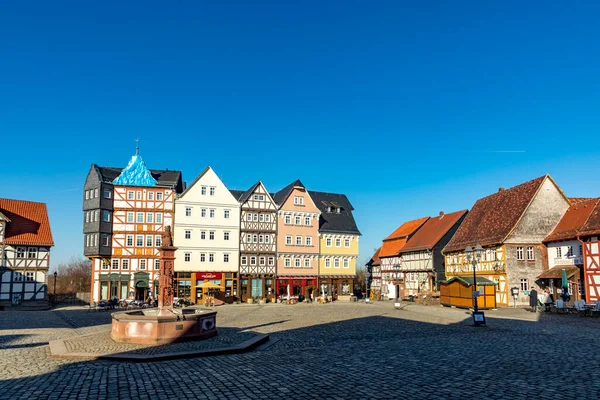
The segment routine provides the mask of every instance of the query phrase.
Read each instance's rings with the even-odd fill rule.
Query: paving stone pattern
[[[218,331],[217,336],[201,341],[194,341],[170,344],[171,345],[152,345],[130,344],[116,343],[110,337],[110,331],[106,331],[98,333],[66,339],[64,342],[66,349],[71,353],[84,353],[107,354],[123,353],[145,355],[151,355],[171,353],[197,351],[213,349],[224,347],[236,346],[257,335],[252,332],[239,332],[238,330],[230,328],[223,328]]]
[[[0,399],[196,399],[307,399],[472,399],[583,399],[600,399],[600,358],[597,354],[600,328],[600,319],[566,315],[533,314],[521,309],[506,309],[486,312],[488,328],[473,328],[467,311],[431,306],[409,305],[403,310],[395,310],[391,302],[368,304],[359,303],[276,305],[229,305],[216,308],[218,328],[270,334],[271,341],[250,353],[146,363],[115,362],[102,360],[92,361],[52,358],[46,345],[51,340],[107,331],[110,314],[71,308],[37,312],[0,312]]]

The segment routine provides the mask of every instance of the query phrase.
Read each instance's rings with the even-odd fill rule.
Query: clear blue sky
[[[134,138],[141,138],[141,154],[149,168],[181,169],[188,183],[209,164],[231,189],[245,189],[260,178],[274,192],[299,177],[309,189],[346,193],[353,204],[362,235],[360,264],[364,264],[381,240],[405,220],[471,207],[477,198],[549,172],[569,196],[600,196],[600,167],[598,145],[600,114],[600,2],[470,1],[318,1],[106,2],[16,1],[3,3],[0,14],[0,196],[47,202],[56,246],[51,253],[54,264],[82,255],[82,186],[91,163],[124,167],[135,150]]]

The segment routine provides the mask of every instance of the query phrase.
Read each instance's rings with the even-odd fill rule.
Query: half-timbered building
[[[48,297],[47,278],[50,260],[50,248],[54,245],[46,205],[42,203],[10,199],[0,199],[0,305],[4,306],[21,304],[23,302],[44,302]]]
[[[353,293],[353,282],[356,275],[356,261],[359,254],[359,239],[361,234],[357,226],[352,213],[354,209],[347,197],[343,194],[309,191],[310,196],[320,211],[319,226],[319,280],[318,285],[320,294],[326,294],[336,300],[348,299]]]
[[[578,237],[582,246],[583,260],[584,269],[583,270],[585,297],[587,302],[595,302],[600,301],[600,201],[596,201],[593,209],[585,223],[578,232]]]
[[[565,270],[569,283],[570,295],[572,302],[586,297],[583,282],[583,245],[578,239],[579,230],[583,227],[599,200],[593,199],[569,198],[571,205],[555,228],[544,240],[548,254],[548,265],[549,269],[538,276],[545,288],[546,286],[557,300],[562,289],[562,270]]]
[[[293,296],[304,296],[313,294],[317,287],[319,255],[319,222],[320,210],[315,204],[309,193],[300,181],[297,180],[274,194],[273,198],[278,206],[277,233],[277,266],[276,295],[286,297],[288,293]]]
[[[405,222],[392,233],[384,239],[379,253],[379,257],[381,261],[381,292],[382,298],[387,298],[392,299],[397,297],[403,297],[403,293],[399,292],[403,284],[403,279],[400,270],[402,259],[400,256],[400,252],[407,242],[427,221],[430,217],[425,217],[416,220]]]
[[[371,259],[367,262],[366,267],[367,270],[370,293],[368,295],[370,299],[381,299],[381,272],[380,267],[381,263],[379,257],[379,255],[381,248],[380,246],[375,252]]]
[[[231,302],[238,296],[239,244],[240,206],[238,201],[209,165],[176,199],[175,210],[174,244],[177,248],[175,264],[175,280],[174,284],[177,297],[190,300],[198,304],[210,290],[197,287],[208,281],[216,286],[209,292],[222,301]]]
[[[264,299],[269,302],[273,302],[275,297],[276,262],[277,254],[277,205],[260,180],[245,192],[232,192],[238,199],[241,205],[239,242],[240,248],[240,295],[242,303],[255,299]]]
[[[473,277],[473,267],[466,256],[465,250],[467,246],[474,247],[479,243],[484,249],[481,259],[476,265],[477,276],[496,283],[496,306],[507,306],[514,303],[509,296],[509,289],[515,287],[520,289],[516,304],[528,304],[529,299],[527,293],[536,282],[539,275],[547,269],[547,250],[542,242],[556,226],[570,205],[569,200],[548,174],[508,189],[500,188],[498,192],[478,200],[443,251],[446,264],[446,278],[459,277]]]
[[[445,280],[445,266],[444,257],[441,251],[450,240],[464,219],[467,214],[467,210],[446,214],[442,212],[436,217],[429,218],[422,226],[407,242],[398,253],[401,259],[400,268],[401,281],[400,292],[405,296],[416,295],[423,292],[438,291],[438,282]]]
[[[126,168],[99,167],[93,163],[84,186],[84,253],[92,262],[93,275],[91,293],[91,297],[95,302],[108,299],[134,299],[145,300],[150,295],[156,296],[158,288],[159,252],[161,238],[166,226],[173,225],[175,195],[183,191],[182,172],[165,170],[148,170],[137,150]]]

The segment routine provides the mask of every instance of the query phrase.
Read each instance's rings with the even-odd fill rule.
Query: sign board
[[[483,312],[479,311],[478,312],[474,312],[472,313],[473,321],[475,326],[485,325],[485,317]]]
[[[197,280],[202,279],[209,279],[211,280],[222,279],[222,273],[212,272],[197,272],[196,274],[196,278]]]
[[[473,297],[476,298],[480,297],[480,292],[478,291],[473,291],[472,294]]]

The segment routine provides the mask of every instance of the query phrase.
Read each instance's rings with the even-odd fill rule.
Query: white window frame
[[[150,191],[147,194],[148,200],[153,201],[154,199],[154,192]]]
[[[229,219],[230,217],[230,211],[229,209],[225,209],[224,212],[224,219]]]
[[[310,258],[304,258],[304,268],[311,268],[310,262]]]
[[[153,224],[154,214],[151,212],[147,212],[146,215],[146,223],[151,224]]]
[[[255,264],[256,266],[257,260],[256,256],[251,256],[250,259],[250,265],[254,266]]]
[[[300,268],[302,267],[301,263],[301,259],[299,258],[295,258],[294,261],[294,268]]]
[[[291,225],[291,216],[289,215],[285,215],[284,218],[284,224],[287,225]]]
[[[118,259],[112,259],[111,268],[113,270],[119,270],[120,268],[120,260]]]
[[[155,235],[155,247],[161,247],[162,243],[162,236],[160,235]]]
[[[535,251],[533,246],[527,246],[527,261],[534,261],[535,259]]]
[[[207,186],[201,186],[201,195],[205,196],[207,192]]]
[[[226,231],[224,232],[223,233],[223,238],[225,241],[229,241],[230,237],[230,232]]]
[[[228,253],[224,253],[223,256],[223,262],[225,263],[229,263],[230,257],[229,258],[230,254]]]
[[[291,259],[289,257],[285,257],[287,258],[284,258],[284,267],[287,268],[291,268]]]
[[[209,240],[215,240],[215,231],[209,231]]]
[[[129,259],[123,259],[121,262],[121,269],[124,270],[128,270],[129,268]]]
[[[200,256],[200,262],[202,262],[202,263],[206,262],[206,253],[201,253]]]
[[[520,261],[521,260],[525,260],[524,248],[522,246],[518,246],[517,248],[516,246],[516,259]]]
[[[300,216],[296,216],[294,221],[297,226],[301,225],[301,218]]]
[[[184,231],[184,235],[185,239],[191,239],[192,231],[188,229]]]
[[[184,262],[190,262],[191,260],[191,253],[187,252],[185,252],[184,255]]]
[[[335,246],[336,248],[340,248],[341,246],[341,238],[335,238]]]
[[[135,199],[135,195],[134,191],[128,191],[127,196],[128,200],[133,200]]]
[[[205,208],[201,208],[201,218],[206,218],[206,213],[207,209]]]
[[[209,210],[209,218],[215,218],[215,211],[217,211],[213,208],[212,208],[210,209]]]
[[[153,247],[153,243],[154,239],[153,235],[146,235],[146,247]]]
[[[559,246],[555,248],[556,252],[556,258],[562,258],[562,248]]]
[[[135,240],[136,247],[144,247],[144,235],[136,235]]]
[[[146,260],[144,259],[142,259],[139,261],[140,263],[139,269],[142,270],[146,270]]]
[[[286,240],[285,244],[288,245],[293,245],[293,239],[292,235],[286,235]]]
[[[296,236],[295,239],[295,245],[297,246],[301,246],[303,245],[303,241],[302,236]]]
[[[155,223],[158,224],[162,224],[162,213],[156,213]]]
[[[307,217],[304,218],[304,223],[306,226],[310,226],[311,224],[311,218],[307,216]]]
[[[210,187],[209,190],[209,196],[215,196],[216,188],[214,187]]]
[[[339,258],[335,258],[334,261],[334,268],[340,268],[340,260]]]
[[[331,268],[331,259],[327,258],[325,260],[325,268]]]
[[[344,247],[346,248],[350,248],[351,246],[351,239],[347,238],[345,238],[344,241]]]
[[[161,192],[157,192],[156,195],[156,200],[158,201],[162,201],[163,199],[163,193]]]
[[[268,264],[269,266],[273,266],[274,264],[274,257],[269,257],[268,260]]]
[[[206,232],[208,231],[201,231],[200,234],[200,239],[202,240],[206,240]]]
[[[214,262],[215,256],[215,254],[213,253],[209,253],[208,261],[211,263]]]
[[[144,212],[137,212],[136,215],[136,223],[144,223]]]
[[[326,240],[326,247],[332,247],[333,242],[332,239],[333,238],[327,237]]]
[[[109,235],[107,234],[102,234],[102,244],[105,248],[106,247],[109,245]]]
[[[529,290],[529,286],[528,279],[526,278],[521,278],[520,281],[520,289],[521,291],[525,291]]]
[[[305,241],[305,245],[308,246],[312,246],[312,237],[310,236],[306,236]]]
[[[185,216],[187,217],[191,217],[192,215],[192,208],[190,207],[185,207]]]
[[[134,243],[134,236],[133,234],[130,234],[126,235],[126,246],[129,247],[133,247]]]
[[[135,221],[135,213],[133,212],[127,212],[127,223],[134,223]]]
[[[349,261],[348,259],[344,259],[343,262],[343,268],[347,269],[350,268]]]
[[[241,265],[247,265],[247,256],[241,256],[241,260],[240,261]]]
[[[264,266],[266,265],[266,257],[262,256],[260,256],[259,259],[259,265]]]

